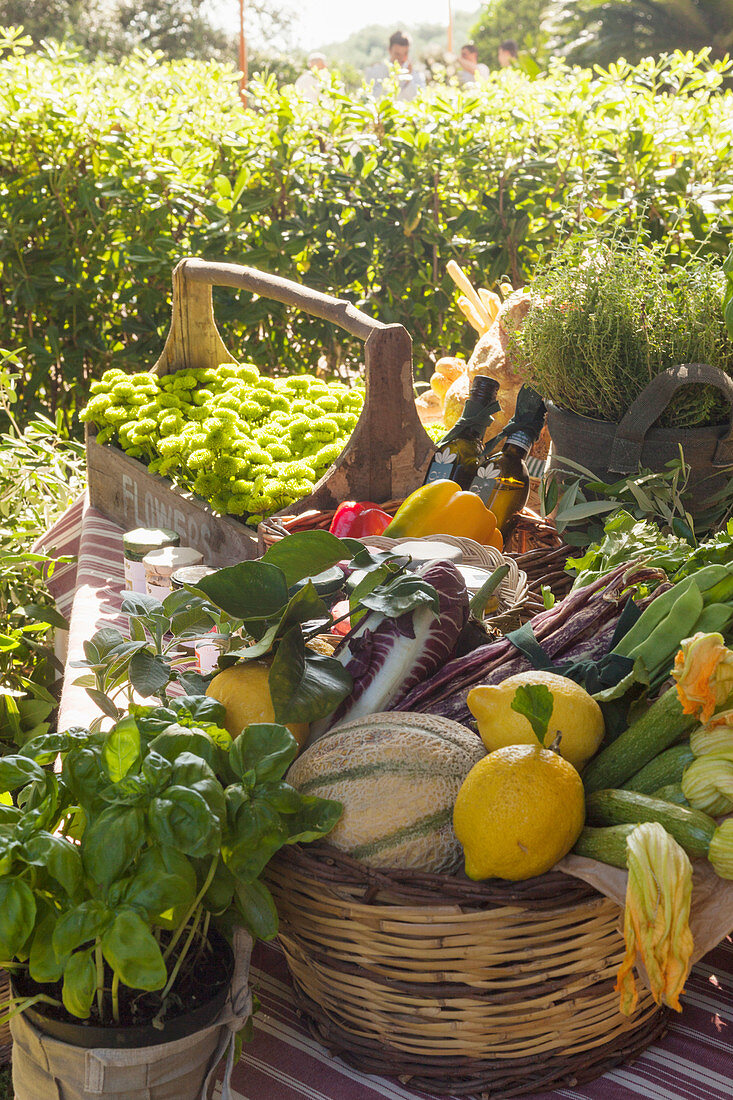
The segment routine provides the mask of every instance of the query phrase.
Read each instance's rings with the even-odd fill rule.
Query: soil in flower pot
[[[153,1024],[161,1009],[160,994],[130,989],[120,984],[120,1025],[102,1025],[92,1016],[87,1021],[72,1017],[65,1009],[51,1005],[41,1004],[25,1010],[24,1015],[43,1033],[61,1041],[85,1048],[134,1048],[152,1046],[186,1037],[206,1027],[216,1019],[226,1000],[234,968],[234,958],[230,945],[220,933],[210,930],[206,946],[195,967],[188,968],[181,981],[177,981],[167,999],[167,1012]],[[40,992],[61,1001],[61,982],[44,984],[34,982],[25,970],[14,973],[11,979],[14,995],[31,996]],[[111,983],[111,972],[105,967],[107,988]]]

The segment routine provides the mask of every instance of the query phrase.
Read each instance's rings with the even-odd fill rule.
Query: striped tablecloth
[[[733,943],[730,937],[693,968],[683,1000],[684,1012],[673,1019],[667,1037],[650,1047],[636,1062],[607,1074],[589,1085],[536,1095],[542,1100],[631,1100],[642,1096],[651,1100],[731,1100],[733,1096]],[[235,1100],[415,1100],[427,1094],[415,1092],[398,1080],[368,1076],[351,1069],[312,1039],[295,1009],[293,993],[283,955],[275,944],[259,944],[254,951],[252,978],[262,1006],[254,1021],[254,1039],[245,1049],[233,1078]],[[83,641],[102,625],[119,621],[123,572],[120,530],[80,499],[40,542],[47,552],[78,555],[77,564],[62,567],[52,576],[51,586],[61,612],[70,617],[68,660],[77,660],[83,653]],[[72,686],[79,670],[67,667],[59,715],[60,728],[86,724],[97,712],[84,691]]]

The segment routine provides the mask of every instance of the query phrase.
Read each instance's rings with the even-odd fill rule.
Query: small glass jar
[[[145,589],[146,593],[160,600],[164,599],[171,593],[171,582],[172,574],[180,568],[200,565],[204,556],[191,547],[168,546],[155,550],[146,555],[143,561],[145,572]]]
[[[174,530],[161,528],[157,529],[149,529],[139,528],[127,532],[123,535],[124,583],[126,590],[145,594],[145,568],[143,560],[147,554],[168,546],[173,546],[177,547],[180,543],[180,536]]]

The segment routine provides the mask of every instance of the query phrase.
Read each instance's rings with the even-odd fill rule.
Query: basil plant
[[[65,1008],[71,1016],[105,1024],[161,1022],[167,1013],[185,1008],[186,980],[211,957],[210,932],[213,924],[226,934],[240,923],[256,937],[271,939],[278,929],[273,897],[259,877],[269,860],[283,845],[313,840],[328,833],[342,813],[340,803],[302,795],[282,780],[298,749],[292,734],[281,724],[250,725],[234,741],[221,725],[225,707],[204,695],[175,699],[162,706],[134,706],[106,732],[76,729],[43,735],[28,742],[19,753],[0,760],[0,965],[19,970],[44,987],[13,1001],[10,1014],[38,1002]],[[48,767],[61,754],[60,773]]]
[[[434,588],[411,572],[409,555],[371,550],[354,539],[339,539],[325,530],[293,533],[274,545],[260,558],[220,569],[195,585],[169,594],[162,602],[146,594],[127,593],[121,608],[129,621],[128,637],[115,627],[105,626],[84,644],[85,659],[75,664],[86,671],[76,680],[102,712],[94,725],[101,727],[107,719],[119,720],[137,696],[168,701],[170,689],[196,695],[204,692],[215,673],[203,677],[191,669],[185,646],[204,636],[222,649],[217,671],[238,663],[267,658],[270,663],[268,684],[277,723],[313,723],[331,714],[352,691],[352,678],[339,660],[316,651],[310,644],[318,634],[330,631],[337,621],[332,612],[338,601],[347,600],[352,625],[371,608],[394,620],[428,602],[438,607]]]

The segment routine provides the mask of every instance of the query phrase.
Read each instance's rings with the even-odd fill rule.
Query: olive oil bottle
[[[455,482],[464,490],[468,489],[477,472],[483,450],[483,440],[494,414],[500,407],[496,397],[499,387],[498,381],[489,377],[479,376],[474,379],[469,396],[461,416],[457,422],[439,442],[427,472],[425,484],[442,479],[448,479]]]
[[[495,452],[497,438],[490,441],[484,450],[476,475],[469,488],[478,494],[486,505],[494,514],[500,531],[505,535],[510,528],[515,517],[525,505],[529,494],[530,480],[525,457],[542,431],[546,410],[543,401],[531,387],[524,385],[518,395],[515,414],[502,433],[506,441],[501,451]]]

